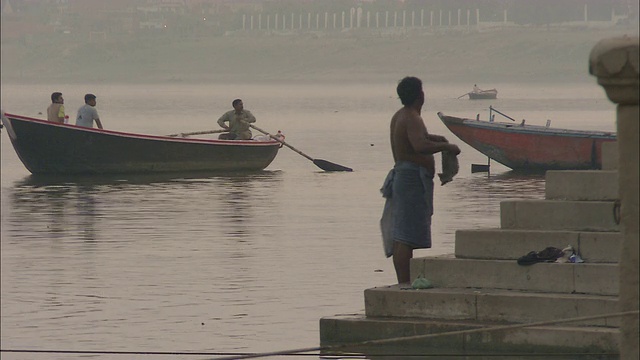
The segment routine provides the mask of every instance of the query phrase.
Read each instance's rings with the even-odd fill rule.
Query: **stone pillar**
[[[639,142],[640,124],[639,99],[640,95],[639,84],[639,38],[625,36],[602,40],[595,45],[590,54],[589,68],[590,74],[596,76],[600,85],[604,88],[609,99],[617,104],[617,129],[619,157],[618,169],[619,173],[620,223],[623,238],[620,262],[620,287],[619,302],[621,311],[637,311],[639,307],[639,263],[638,259],[639,245]],[[622,360],[639,358],[639,318],[637,314],[623,317],[621,322],[620,355]]]

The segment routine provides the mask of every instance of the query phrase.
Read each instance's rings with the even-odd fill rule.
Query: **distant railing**
[[[446,12],[441,10],[400,11],[366,12],[361,9],[352,8],[350,12],[345,11],[337,13],[320,13],[258,14],[242,15],[242,30],[329,30],[334,29],[339,30],[357,28],[405,28],[445,26],[471,26],[479,23],[479,9],[472,15],[471,9],[466,11],[466,16],[463,16],[462,10],[458,10],[454,17],[451,11]]]
[[[361,8],[352,8],[348,11],[336,12],[303,13],[249,14],[243,14],[240,29],[244,31],[295,30],[341,30],[358,28],[373,29],[385,29],[394,28],[398,29],[427,28],[474,29],[515,26],[515,22],[509,21],[508,10],[503,10],[502,19],[497,21],[481,21],[480,9],[460,9],[456,11],[444,10],[423,9],[415,11],[366,11]],[[628,17],[617,15],[613,10],[609,21],[589,21],[587,4],[584,10],[584,17],[582,21],[567,22],[557,25],[564,26],[613,26],[620,20]]]

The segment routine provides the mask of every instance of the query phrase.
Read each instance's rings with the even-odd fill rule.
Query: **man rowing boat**
[[[256,119],[249,110],[244,110],[242,99],[235,99],[232,103],[234,110],[231,110],[225,113],[218,119],[217,123],[224,129],[228,131],[227,133],[223,133],[219,135],[219,139],[228,140],[248,140],[252,138],[252,134],[250,130],[250,123],[255,123]],[[229,125],[224,124],[228,121]]]

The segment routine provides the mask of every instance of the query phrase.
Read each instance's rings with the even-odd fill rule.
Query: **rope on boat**
[[[491,119],[492,111],[494,111],[503,116],[513,121],[517,121],[516,120],[509,116],[499,111],[491,106],[490,105],[489,110],[490,110],[489,119]]]
[[[327,353],[329,351],[337,351],[343,349],[365,346],[390,344],[405,341],[420,340],[439,337],[455,335],[463,335],[475,333],[510,330],[522,328],[542,326],[576,322],[606,318],[617,317],[621,317],[629,315],[639,315],[639,310],[630,311],[562,319],[529,323],[479,328],[410,336],[364,341],[355,343],[351,343],[294,349],[281,351],[257,353],[252,353],[192,352],[144,352],[122,351],[83,351],[61,350],[39,350],[17,349],[0,349],[0,353],[5,352],[17,353],[84,354],[141,355],[208,355],[223,355],[226,357],[217,357],[209,360],[234,360],[269,357],[276,356],[288,356],[292,355],[303,356],[318,356],[318,353],[310,354],[304,354],[306,353],[323,351],[322,356],[326,356],[339,355]],[[542,354],[531,354],[537,356]],[[341,353],[342,356],[348,356]]]

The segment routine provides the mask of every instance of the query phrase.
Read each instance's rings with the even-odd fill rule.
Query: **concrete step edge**
[[[518,265],[516,261],[509,260],[461,259],[449,254],[441,256],[414,258],[410,264],[411,282],[421,275],[432,282],[435,287],[446,288],[474,288],[524,290],[530,290],[554,293],[577,293],[607,295],[617,295],[619,291],[619,268],[618,264],[594,263],[538,263],[530,265]]]
[[[386,291],[424,293],[434,292],[444,294],[472,294],[477,295],[500,296],[540,297],[549,297],[563,299],[592,299],[615,300],[617,301],[619,297],[615,295],[587,294],[577,293],[558,293],[538,291],[528,290],[514,290],[483,288],[470,288],[454,287],[440,288],[418,289],[414,289],[408,284],[394,284],[392,285],[386,285],[365,289],[365,294],[369,291]]]
[[[551,171],[547,171],[545,177],[545,199],[552,200],[587,201],[601,201],[616,200],[619,198],[618,189],[618,172],[614,170],[555,170]]]
[[[422,261],[426,260],[445,261],[476,261],[484,263],[509,264],[517,264],[515,260],[507,259],[471,259],[459,258],[455,257],[455,254],[441,254],[443,255],[438,255],[419,257],[412,259],[412,261]],[[588,262],[580,263],[571,263],[542,262],[531,265],[519,265],[524,268],[538,265],[545,266],[561,265],[566,266],[583,266],[614,267],[618,267],[618,264],[612,263],[586,263]]]
[[[417,340],[413,342],[402,342],[403,346],[421,346],[425,349],[435,348],[446,349],[456,349],[460,351],[486,350],[496,353],[513,351],[532,353],[565,353],[569,354],[615,352],[619,349],[619,329],[602,327],[538,326],[512,329],[507,331],[487,331],[462,334],[460,331],[496,326],[509,325],[504,323],[468,321],[444,321],[436,319],[386,318],[374,318],[361,315],[325,317],[320,319],[320,341],[322,345],[352,344],[379,339],[387,339],[437,333],[458,332],[450,335]]]
[[[620,256],[620,245],[622,241],[622,234],[618,232],[594,232],[563,230],[533,230],[493,228],[489,229],[457,230],[455,236],[455,254],[456,258],[477,259],[515,260],[531,251],[540,251],[549,246],[563,249],[570,244],[586,263],[618,263]]]
[[[610,295],[572,294],[557,294],[541,292],[492,289],[452,288],[413,289],[408,285],[391,285],[372,288],[364,290],[365,306],[365,315],[370,316],[415,317],[420,318],[436,318],[450,320],[498,321],[521,323],[528,322],[547,321],[571,317],[595,316],[600,314],[615,313],[619,311],[618,297]],[[577,326],[608,326],[619,327],[620,317],[606,317],[599,319],[592,319],[573,324]]]
[[[559,230],[588,231],[603,231],[616,232],[620,230],[620,226],[615,221],[615,201],[575,201],[553,200],[507,200],[500,203],[500,227],[504,229]]]

